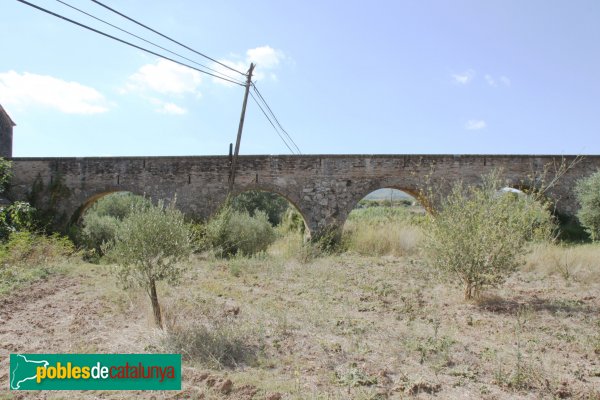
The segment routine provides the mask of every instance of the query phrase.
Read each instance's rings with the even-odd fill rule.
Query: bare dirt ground
[[[230,260],[196,259],[181,286],[159,288],[168,335],[153,328],[148,301],[143,293],[119,290],[107,267],[75,262],[63,274],[55,274],[0,299],[0,398],[99,398],[298,399],[385,399],[389,398],[492,399],[536,399],[557,398],[600,399],[600,252],[593,248],[587,264],[574,254],[565,271],[538,255],[497,291],[488,291],[484,300],[471,303],[462,301],[460,289],[444,283],[416,257],[366,257],[348,254],[305,262],[273,256]],[[178,345],[184,357],[182,392],[8,392],[9,353],[137,353],[170,351]],[[194,353],[194,345],[209,343],[204,352]]]

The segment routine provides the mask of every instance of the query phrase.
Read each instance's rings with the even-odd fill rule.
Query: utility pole
[[[246,109],[249,92],[252,81],[252,74],[256,64],[251,63],[247,75],[247,81],[245,87],[245,92],[237,135],[235,149],[231,163],[231,168],[229,178],[229,193],[232,192],[235,179],[236,168],[240,145],[243,128]]]

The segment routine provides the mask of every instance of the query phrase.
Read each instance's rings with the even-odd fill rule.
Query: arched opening
[[[349,250],[366,255],[389,255],[400,256],[412,254],[416,251],[418,243],[421,237],[421,225],[425,219],[427,207],[416,193],[408,190],[402,190],[395,188],[380,188],[369,193],[361,199],[349,214],[344,225],[343,238]]]
[[[589,235],[581,224],[577,217],[570,215],[566,215],[562,213],[557,209],[555,201],[548,195],[536,192],[535,198],[540,201],[544,209],[551,213],[558,225],[558,234],[557,239],[564,242],[580,243],[590,241]],[[502,187],[498,192],[504,195],[519,196],[532,196],[533,191],[531,187],[520,185]]]
[[[252,188],[234,193],[229,199],[228,203],[215,215],[208,222],[209,235],[213,235],[213,228],[222,232],[210,240],[217,253],[221,252],[223,256],[241,255],[250,255],[263,252],[279,254],[292,252],[299,247],[310,233],[304,215],[290,199],[274,191]]]

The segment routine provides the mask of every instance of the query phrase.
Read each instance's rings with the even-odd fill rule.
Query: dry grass
[[[417,253],[422,234],[419,224],[423,217],[423,210],[403,207],[390,208],[382,207],[373,207],[365,209],[359,209],[352,211],[344,227],[343,241],[348,250],[362,255],[375,256],[391,255],[396,256],[405,256]]]
[[[230,370],[227,374],[237,386],[250,385],[258,389],[257,398],[269,392],[279,392],[291,399],[319,398],[340,399],[400,398],[406,396],[424,398],[435,394],[441,398],[505,399],[522,398],[598,398],[600,383],[600,280],[580,282],[532,265],[514,276],[499,290],[487,292],[487,297],[476,303],[463,303],[460,290],[443,284],[435,273],[417,259],[390,257],[364,257],[349,253],[340,256],[319,258],[310,263],[274,256],[232,261],[239,264],[233,275],[227,261],[200,261],[195,268],[199,281],[191,279],[185,290],[170,291],[167,301],[189,319],[191,310],[198,310],[193,318],[202,321],[220,320],[229,325],[226,329],[238,329],[246,344],[261,349],[251,363]],[[596,276],[597,265],[587,264],[577,272],[589,277]],[[539,257],[567,249],[548,248],[536,250]],[[193,389],[208,396],[214,391],[201,385]],[[196,367],[210,368],[211,363],[199,362]]]
[[[524,269],[528,271],[536,271],[550,275],[557,274],[568,280],[576,280],[583,284],[587,283],[594,284],[600,282],[600,244],[585,244],[579,245],[563,246],[548,244],[535,245],[526,260],[526,265]]]
[[[510,278],[500,289],[487,291],[486,297],[474,303],[464,303],[461,289],[444,284],[436,272],[428,268],[413,251],[410,256],[364,256],[354,253],[300,260],[294,254],[304,248],[300,237],[282,237],[263,255],[222,261],[206,255],[195,259],[181,286],[158,288],[168,332],[153,332],[149,301],[140,293],[127,294],[114,288],[114,281],[102,266],[87,266],[65,290],[59,285],[52,296],[64,293],[65,302],[52,301],[54,315],[69,315],[72,306],[96,304],[95,312],[86,314],[84,323],[70,324],[68,340],[82,343],[90,326],[97,326],[93,344],[98,352],[133,350],[155,352],[177,350],[184,354],[183,393],[185,398],[228,399],[264,399],[276,392],[284,399],[351,399],[428,398],[507,399],[559,398],[600,399],[600,251],[598,246],[557,247],[549,246],[534,248],[524,268]],[[65,351],[57,339],[47,339],[40,348],[33,345],[41,341],[36,330],[20,330],[18,351]],[[123,393],[78,393],[79,397],[125,398]],[[31,324],[47,315],[32,306],[30,316],[20,313]],[[58,329],[62,321],[50,318],[37,322],[49,329]],[[174,393],[135,393],[137,397],[173,398]],[[229,378],[233,383],[230,394],[221,394],[219,383]],[[114,336],[121,338],[118,343],[110,343]]]
[[[381,226],[368,225],[363,227],[359,227],[354,224],[349,223],[345,231],[345,239],[348,249],[362,255],[384,255],[403,256],[415,254],[417,252],[419,243],[422,235],[420,227],[409,225],[404,226],[392,224]]]

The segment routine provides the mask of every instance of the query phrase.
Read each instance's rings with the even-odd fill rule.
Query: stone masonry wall
[[[240,156],[234,193],[255,189],[278,193],[295,205],[304,217],[310,231],[315,234],[330,226],[342,226],[349,213],[362,198],[372,191],[381,188],[396,188],[420,197],[423,202],[435,204],[435,200],[421,196],[423,189],[431,183],[442,196],[454,181],[460,179],[469,184],[479,184],[481,175],[499,168],[514,187],[529,187],[543,175],[550,179],[561,162],[571,163],[574,156],[475,155],[303,155],[299,156]],[[225,156],[195,156],[191,157],[117,157],[95,158],[12,158],[14,175],[9,195],[13,200],[24,200],[30,195],[34,185],[41,189],[38,195],[42,203],[49,205],[53,200],[52,187],[62,186],[68,193],[56,201],[56,208],[72,219],[77,218],[78,213],[103,195],[117,191],[128,191],[138,194],[144,194],[156,200],[177,197],[177,206],[188,215],[204,219],[216,211],[226,198],[229,172],[229,159]],[[577,179],[587,176],[600,168],[600,156],[586,156],[567,172],[547,194],[555,201],[558,212],[573,216],[577,209],[573,188]]]

